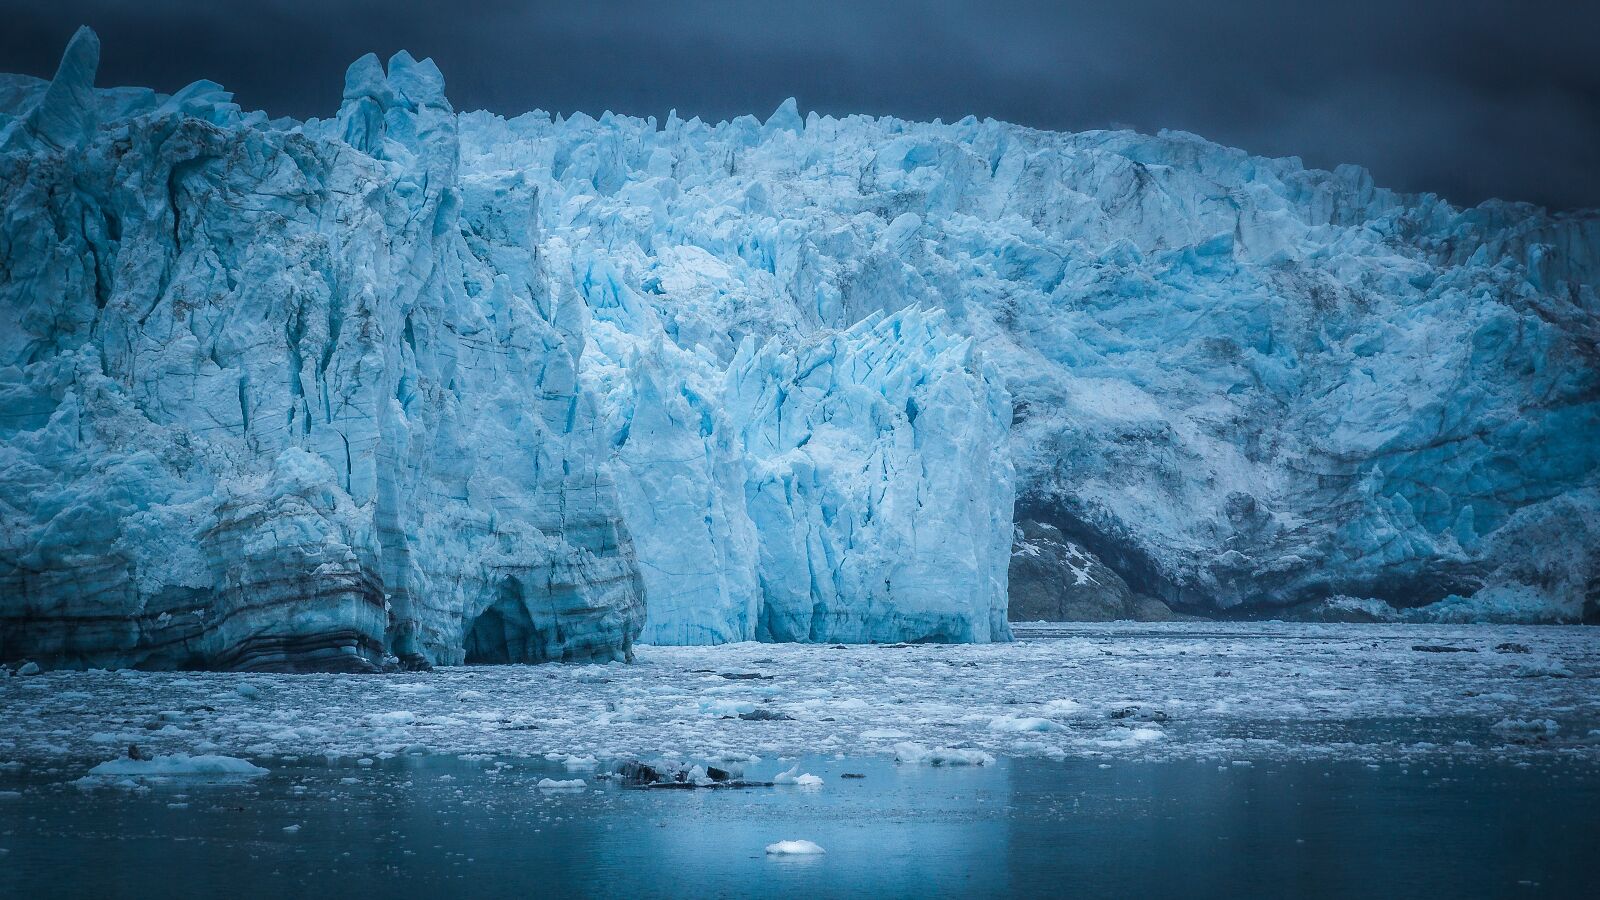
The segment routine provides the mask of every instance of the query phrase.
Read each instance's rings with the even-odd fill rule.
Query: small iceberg
[[[192,756],[179,753],[144,759],[129,757],[110,760],[94,766],[88,773],[90,777],[156,777],[221,776],[253,778],[268,774],[269,770],[239,758],[210,754]]]
[[[827,853],[824,849],[814,842],[807,840],[784,840],[769,845],[764,849],[767,855],[819,855]]]
[[[775,776],[773,780],[773,784],[784,785],[794,785],[804,787],[820,787],[823,782],[820,777],[809,773],[800,774],[798,764],[790,769]]]
[[[941,766],[975,766],[992,764],[995,760],[993,756],[983,751],[967,749],[937,748],[929,748],[922,744],[911,742],[905,742],[894,745],[896,762],[907,764]]]

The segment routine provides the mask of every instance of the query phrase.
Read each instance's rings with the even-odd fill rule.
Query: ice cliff
[[[584,373],[697,385],[729,369],[746,337],[793,346],[902,309],[942,310],[945,330],[970,340],[1015,400],[1009,445],[1015,469],[1017,521],[1037,524],[1051,559],[1076,550],[1114,576],[1090,604],[1142,613],[1265,614],[1353,596],[1393,617],[1548,621],[1600,616],[1600,541],[1600,217],[1498,202],[1461,210],[1432,195],[1405,196],[1378,188],[1361,168],[1313,171],[1294,159],[1262,159],[1185,134],[1049,133],[973,118],[951,124],[801,115],[791,100],[769,116],[709,125],[696,119],[462,115],[464,156],[475,166],[514,168],[537,181],[554,280],[600,307],[621,308],[583,359]],[[1049,592],[1041,608],[1073,606],[1065,580],[1014,556],[1010,575]],[[705,572],[729,570],[714,558],[751,552],[738,527],[701,558]],[[713,511],[728,493],[708,467],[697,481]],[[687,639],[653,629],[673,621],[650,591],[653,640]],[[737,594],[724,577],[717,588],[728,610]]]
[[[11,76],[0,88],[0,276],[0,626],[0,656],[63,664],[362,670],[385,665],[627,658],[650,610],[649,640],[1006,640],[1005,577],[1013,483],[1004,447],[1011,400],[970,340],[951,333],[939,312],[908,309],[841,327],[695,342],[649,301],[626,248],[595,245],[551,206],[560,201],[545,174],[465,140],[478,121],[455,114],[430,60],[362,58],[350,68],[337,118],[301,123],[242,112],[219,86],[202,81],[168,98],[143,90],[95,90],[98,41],[87,29],[75,36],[52,83]]]
[[[764,121],[454,113],[437,67],[404,54],[352,65],[337,117],[299,122],[243,111],[209,81],[169,95],[93,86],[99,43],[86,29],[74,38],[53,81],[0,76],[0,652],[65,664],[303,668],[627,657],[631,642],[1005,640],[1008,578],[1032,551],[1114,587],[1100,606],[1211,613],[1352,602],[1388,615],[1573,621],[1600,608],[1600,218],[1497,202],[1470,209],[1379,189],[1356,167],[1326,172],[1230,150],[1186,134],[1052,133],[970,118],[951,124],[801,115],[791,100]]]
[[[169,98],[142,91],[91,92],[98,41],[80,30],[47,90],[15,79],[8,86],[23,108],[3,126],[0,280],[0,486],[0,656],[36,656],[67,664],[367,669],[392,656],[401,663],[623,658],[644,614],[638,574],[611,482],[593,400],[578,384],[582,335],[548,293],[531,239],[533,187],[460,169],[457,125],[436,67],[399,54],[385,70],[370,56],[351,68],[339,117],[310,130],[241,113],[217,86],[201,82]]]

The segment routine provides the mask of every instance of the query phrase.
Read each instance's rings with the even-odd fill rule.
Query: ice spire
[[[785,130],[797,133],[803,131],[804,123],[798,111],[796,98],[790,97],[783,101],[779,106],[769,117],[764,125],[763,131],[768,134],[781,130]]]
[[[59,149],[74,147],[83,143],[94,130],[96,123],[94,83],[100,55],[100,44],[96,33],[87,26],[81,26],[68,43],[55,75],[44,95],[27,116],[27,129],[40,140]]]

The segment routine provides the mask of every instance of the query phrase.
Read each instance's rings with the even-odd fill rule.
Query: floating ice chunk
[[[1168,713],[1158,707],[1147,704],[1137,703],[1130,705],[1122,705],[1112,711],[1109,715],[1109,719],[1122,721],[1155,723],[1165,723],[1171,718]]]
[[[773,777],[773,784],[786,785],[794,785],[802,787],[820,787],[824,781],[818,776],[809,773],[799,774],[799,765],[797,764],[788,770]]]
[[[598,767],[598,759],[592,755],[583,755],[581,756],[567,756],[563,761],[564,767],[570,771],[592,770]]]
[[[1550,719],[1518,719],[1504,718],[1492,725],[1491,730],[1494,734],[1512,743],[1523,744],[1543,743],[1552,739],[1558,734],[1560,729],[1558,723]]]
[[[1129,738],[1133,741],[1139,743],[1147,743],[1162,740],[1165,736],[1164,732],[1159,728],[1148,726],[1134,728]]]
[[[911,737],[911,733],[900,729],[890,728],[868,728],[861,733],[861,737],[866,740],[890,740]]]
[[[586,787],[586,782],[582,779],[555,780],[547,777],[542,779],[537,783],[537,787],[542,790],[574,790]]]
[[[1531,656],[1517,667],[1513,673],[1519,677],[1545,677],[1568,678],[1573,677],[1574,673],[1561,660],[1546,656]]]
[[[827,853],[824,849],[814,842],[807,840],[784,840],[768,845],[764,851],[769,855],[818,855]]]
[[[1063,726],[1046,718],[1032,717],[1004,716],[990,720],[988,727],[990,731],[1006,733],[1035,732],[1046,732],[1060,730]]]
[[[1159,726],[1151,725],[1141,725],[1133,728],[1118,728],[1094,738],[1092,742],[1099,747],[1107,749],[1129,749],[1163,740],[1166,736]]]
[[[1085,707],[1080,703],[1071,699],[1053,699],[1043,705],[1042,711],[1051,716],[1069,716],[1083,711]]]
[[[410,682],[406,683],[397,683],[389,685],[390,690],[404,694],[426,694],[431,693],[437,690],[436,685],[423,682]]]
[[[158,756],[149,760],[122,758],[101,763],[90,769],[88,775],[98,777],[132,776],[141,777],[196,776],[228,776],[259,777],[270,771],[239,758],[219,755],[207,755],[191,756],[180,753],[167,756]]]
[[[894,746],[896,761],[901,763],[936,766],[988,765],[994,763],[994,757],[986,752],[971,749],[931,748],[917,742],[902,742]]]
[[[699,708],[701,713],[721,717],[735,717],[755,712],[756,704],[752,702],[722,698],[700,701]]]

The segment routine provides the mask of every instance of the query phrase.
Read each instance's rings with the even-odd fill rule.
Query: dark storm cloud
[[[0,0],[0,69],[48,76],[71,29],[84,21],[98,28],[104,44],[101,84],[147,84],[169,92],[201,76],[226,84],[246,107],[300,117],[330,114],[337,106],[344,65],[369,49],[384,56],[403,47],[440,63],[456,108],[663,115],[669,108],[711,119],[767,112],[791,94],[807,109],[952,119],[971,113],[1047,128],[1179,128],[1264,155],[1297,155],[1320,167],[1351,161],[1369,167],[1382,184],[1406,190],[1432,190],[1466,203],[1497,195],[1560,207],[1600,205],[1600,14],[1577,2],[1248,2],[1200,4],[1174,0],[1039,3],[1022,0],[787,3],[621,1],[563,3],[280,0],[232,4],[194,0]]]

